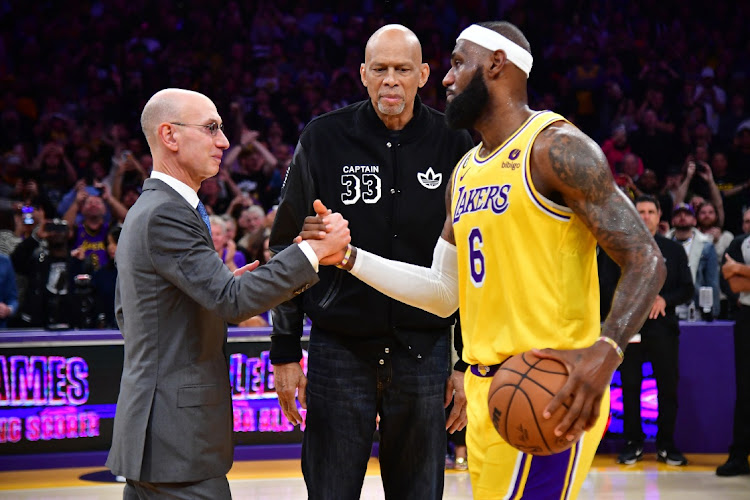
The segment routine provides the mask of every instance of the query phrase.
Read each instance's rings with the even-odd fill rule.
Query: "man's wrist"
[[[352,258],[354,251],[354,247],[350,244],[348,244],[343,258],[336,266],[337,268],[346,270],[350,270],[353,263],[351,265],[349,262]]]
[[[303,252],[307,258],[317,274],[319,270],[319,259],[316,253],[313,249],[308,241],[304,240],[298,244],[299,247]]]
[[[466,372],[469,366],[466,362],[461,359],[458,359],[455,363],[453,369],[454,367],[454,371]]]
[[[296,335],[274,334],[271,337],[271,348],[269,354],[269,358],[272,365],[284,364],[294,362],[299,362],[302,358],[302,350],[300,342],[300,337]]]
[[[358,252],[358,248],[350,244],[347,249],[347,254],[344,259],[337,267],[344,270],[348,272],[352,270],[356,261],[356,257]]]
[[[600,336],[597,340],[597,342],[603,342],[609,344],[611,347],[617,354],[621,362],[624,358],[624,353],[622,349],[616,341],[609,337],[605,336]]]

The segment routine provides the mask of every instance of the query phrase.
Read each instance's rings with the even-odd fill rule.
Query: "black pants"
[[[736,317],[736,321],[734,329],[734,343],[736,386],[736,402],[734,416],[732,453],[746,456],[750,455],[750,307],[744,305],[739,307]]]
[[[449,336],[443,336],[436,341],[431,351],[416,359],[398,342],[377,346],[372,344],[368,353],[352,350],[338,337],[318,331],[313,327],[309,345],[306,425],[302,448],[302,469],[310,500],[359,500],[371,450],[377,414],[380,418],[379,460],[385,496],[389,500],[438,500],[443,497],[446,439],[444,405],[445,384],[449,374]]]
[[[658,390],[657,447],[662,448],[672,446],[678,405],[677,396],[677,389],[679,374],[678,361],[679,339],[679,326],[676,332],[671,327],[643,333],[641,343],[630,343],[625,352],[625,358],[619,369],[621,374],[623,398],[624,426],[624,434],[627,441],[643,442],[645,437],[642,429],[640,411],[640,399],[642,380],[642,366],[645,361],[651,361]]]

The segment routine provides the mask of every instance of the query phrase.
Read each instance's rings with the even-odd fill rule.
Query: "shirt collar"
[[[193,208],[197,207],[199,200],[197,193],[190,187],[181,181],[169,175],[159,171],[153,170],[150,177],[156,179],[163,181],[184,198]]]

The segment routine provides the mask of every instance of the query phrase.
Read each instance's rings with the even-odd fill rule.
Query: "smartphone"
[[[34,210],[32,206],[28,205],[23,205],[21,211],[23,218],[23,223],[26,225],[33,225],[34,223],[33,212]]]

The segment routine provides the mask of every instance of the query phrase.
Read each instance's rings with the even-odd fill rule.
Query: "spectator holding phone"
[[[74,279],[82,271],[82,263],[70,255],[68,243],[69,239],[69,226],[65,220],[53,219],[40,224],[33,232],[31,236],[20,243],[10,257],[17,275],[27,277],[28,285],[24,299],[20,306],[20,327],[42,327],[50,329],[64,329],[73,327],[77,320],[76,311],[81,309],[75,304]]]
[[[704,199],[698,200],[699,204],[707,200],[711,202],[715,207],[717,224],[723,227],[725,217],[724,212],[723,199],[720,191],[714,179],[712,169],[708,163],[698,159],[696,155],[691,154],[687,156],[683,169],[685,174],[675,194],[675,206],[680,203],[690,201],[692,206],[692,202],[696,195]],[[694,212],[698,206],[693,206]]]
[[[87,262],[87,268],[92,272],[106,266],[110,259],[107,253],[106,240],[110,225],[105,219],[107,203],[115,219],[120,221],[124,220],[127,210],[121,203],[111,196],[106,185],[100,184],[94,186],[102,195],[96,195],[87,190],[85,185],[79,185],[75,201],[65,213],[64,218],[69,226],[73,228],[73,236],[74,256]],[[79,214],[82,220],[77,223]]]
[[[0,254],[10,256],[22,241],[30,238],[33,232],[45,219],[45,208],[35,199],[25,204],[17,203],[13,209],[0,210]],[[28,285],[27,277],[16,272],[15,280],[19,304],[16,312],[20,309],[26,296]],[[18,326],[18,315],[14,314],[8,321],[9,328]]]

